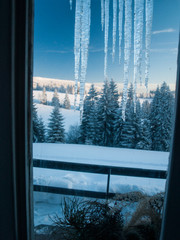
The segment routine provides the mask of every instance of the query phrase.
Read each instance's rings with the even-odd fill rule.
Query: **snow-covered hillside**
[[[42,87],[43,86],[48,86],[58,87],[62,85],[65,87],[67,87],[67,85],[73,85],[74,87],[74,81],[72,80],[67,80],[57,79],[49,78],[37,77],[33,77],[33,86],[36,87],[37,85],[37,84]],[[86,83],[85,86],[86,91],[88,92],[92,83],[94,84],[97,90],[99,91],[102,89],[103,83],[104,82],[97,82],[93,83],[94,82],[90,83]],[[138,94],[142,93],[146,93],[146,89],[144,85],[138,84],[137,85],[137,92]],[[154,83],[149,83],[148,87],[149,91],[153,90],[157,90],[156,89],[158,85],[159,84]],[[122,92],[123,88],[123,83],[121,83],[117,82],[118,90]],[[174,91],[175,89],[175,84],[168,84],[171,90]]]
[[[102,165],[118,166],[139,168],[152,169],[160,169],[164,170],[167,169],[169,153],[165,152],[146,151],[140,150],[115,148],[95,146],[81,145],[67,144],[33,143],[33,158],[44,159],[59,161],[86,163]],[[54,170],[38,168],[34,168],[34,184],[63,187],[68,188],[80,189],[98,191],[106,191],[107,177],[106,175],[65,171]],[[111,176],[110,185],[110,192],[121,193],[132,191],[141,191],[150,194],[154,194],[165,190],[165,180],[161,179],[153,179],[132,177],[120,176]],[[51,224],[52,222],[48,216],[60,211],[59,205],[63,196],[54,194],[34,192],[35,214],[35,225],[42,224]]]

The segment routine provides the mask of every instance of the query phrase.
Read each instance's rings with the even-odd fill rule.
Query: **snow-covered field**
[[[167,169],[169,153],[163,152],[147,151],[130,149],[126,149],[105,147],[84,145],[62,144],[51,144],[35,143],[33,146],[33,158],[44,159],[59,161],[86,163],[102,165],[118,166],[139,168],[152,169],[160,169],[164,170]],[[98,191],[106,191],[107,177],[106,175],[65,171],[52,170],[48,169],[34,168],[34,184],[63,187],[68,188],[80,189]],[[111,176],[110,187],[110,192],[121,193],[132,191],[141,191],[148,194],[154,194],[161,191],[164,191],[165,185],[165,180],[120,176]],[[54,194],[42,193],[34,192],[35,225],[44,224],[50,224],[52,223],[48,215],[52,215],[57,212],[60,214],[60,208],[59,206],[62,196]]]

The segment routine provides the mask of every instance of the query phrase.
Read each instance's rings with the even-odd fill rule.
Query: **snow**
[[[83,163],[93,164],[106,165],[126,167],[140,168],[153,169],[157,169],[166,170],[168,162],[168,157],[169,153],[165,152],[147,151],[143,150],[120,148],[106,147],[89,145],[63,144],[38,143],[37,143],[33,145],[33,157],[40,159],[46,159],[58,161],[63,161]]]
[[[70,126],[73,125],[79,125],[80,123],[80,113],[81,112],[72,110],[61,108],[60,110],[64,118],[64,125],[66,133],[68,131]],[[47,128],[48,124],[51,111],[52,113],[53,107],[54,106],[50,106],[41,104],[36,104],[38,115],[40,117],[42,117],[44,123]]]
[[[86,145],[64,144],[35,143],[33,145],[33,156],[34,158],[58,161],[74,162],[113,166],[141,168],[167,170],[169,152],[164,152],[146,151],[142,150],[126,149]],[[38,168],[34,168],[34,184],[40,184],[50,186],[56,186],[68,188],[80,189],[98,191],[106,191],[107,175],[85,173],[66,171],[54,170]],[[120,192],[122,193],[132,191],[141,191],[151,195],[164,190],[165,188],[165,179],[154,179],[120,176],[111,176],[110,183],[110,192]],[[52,224],[52,221],[47,217],[56,213],[60,214],[60,203],[64,196],[55,194],[44,193],[34,192],[35,218],[35,225],[42,224]]]

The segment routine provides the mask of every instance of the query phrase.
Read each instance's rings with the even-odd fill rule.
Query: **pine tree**
[[[122,108],[119,108],[116,112],[114,124],[114,146],[120,147],[121,145],[122,130],[123,126],[122,112]]]
[[[141,106],[139,100],[140,99],[137,99],[136,104],[136,112],[135,110],[133,118],[134,134],[134,139],[133,148],[137,148],[137,147],[139,143],[142,139],[142,115]]]
[[[173,112],[174,99],[172,93],[171,93],[169,88],[165,82],[161,86],[160,90],[158,87],[157,89],[151,105],[151,128],[152,144],[152,148],[153,150],[164,151],[169,151],[172,132],[172,125],[174,110]]]
[[[38,142],[45,142],[46,138],[45,133],[45,128],[42,117],[40,117],[39,120],[39,135]]]
[[[45,142],[45,128],[42,118],[38,118],[37,109],[34,103],[33,104],[33,142]]]
[[[153,100],[151,104],[151,112],[150,116],[151,126],[151,132],[152,146],[152,150],[161,150],[161,118],[161,114],[160,97],[161,99],[159,87],[157,87]]]
[[[52,100],[52,106],[56,106],[56,104],[59,108],[60,106],[59,96],[56,88],[54,91],[54,92]]]
[[[112,130],[113,128],[113,120],[112,122],[113,116],[111,100],[111,92],[108,81],[105,81],[104,84],[101,96],[98,102],[98,122],[99,136],[99,140],[98,144],[105,146],[112,146],[113,142]]]
[[[96,144],[96,139],[95,141],[97,134],[96,130],[97,114],[97,110],[96,105],[98,98],[98,94],[94,87],[94,85],[92,84],[87,96],[85,98],[83,108],[82,120],[80,128],[81,130],[81,141],[82,143],[91,144]]]
[[[47,98],[46,89],[47,88],[43,87],[43,90],[41,98],[41,103],[45,105],[47,105]]]
[[[80,129],[79,125],[71,125],[68,132],[66,136],[66,142],[69,143],[78,144],[80,140]]]
[[[112,78],[109,84],[110,92],[110,96],[111,100],[110,100],[111,116],[111,132],[112,136],[111,145],[114,145],[115,138],[116,132],[117,130],[115,126],[117,118],[117,113],[119,109],[119,96],[117,88],[117,84],[115,83],[113,79]]]
[[[135,141],[135,137],[134,135],[135,131],[135,127],[133,122],[134,120],[134,111],[133,94],[133,87],[131,83],[129,90],[128,88],[128,97],[126,106],[125,117],[125,121],[123,121],[122,126],[121,142],[121,146],[127,148],[134,148]]]
[[[87,101],[86,97],[87,98],[86,96],[84,101],[83,105],[83,108],[82,119],[80,127],[80,134],[81,134],[80,138],[80,142],[84,144],[86,142],[87,134],[87,132],[88,118],[89,114],[87,105]]]
[[[63,105],[65,109],[70,109],[71,107],[69,97],[67,93],[67,91],[64,99],[64,104]]]
[[[33,142],[38,142],[39,138],[39,121],[37,111],[37,109],[34,103],[33,104]]]
[[[99,135],[98,122],[98,118],[97,103],[94,103],[91,107],[89,113],[89,118],[87,128],[87,134],[86,143],[90,144],[94,144],[94,145],[98,144],[99,140]]]
[[[152,144],[151,136],[151,132],[150,115],[150,105],[148,101],[147,100],[143,102],[142,106],[141,123],[141,140],[138,142],[137,147],[138,149],[151,150]]]
[[[61,115],[58,105],[54,106],[53,111],[51,113],[48,126],[48,142],[55,143],[60,142],[64,142],[65,137],[64,132],[65,132],[64,128],[63,121],[64,120],[62,114]]]

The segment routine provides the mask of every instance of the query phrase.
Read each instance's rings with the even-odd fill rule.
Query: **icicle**
[[[122,35],[122,30],[123,18],[123,14],[124,0],[119,0],[119,64],[121,61],[121,49]]]
[[[82,27],[81,32],[81,66],[80,85],[80,113],[82,119],[83,104],[84,98],[84,93],[86,76],[87,68],[88,52],[90,33],[90,6],[91,0],[83,0],[83,4],[82,19],[81,23]]]
[[[131,49],[131,43],[132,25],[132,0],[126,0],[125,3],[125,18],[124,35],[124,40],[125,44],[124,49],[124,83],[123,92],[122,109],[122,117],[124,121],[125,119],[125,112],[127,100],[127,91],[128,87],[129,69],[130,57]]]
[[[104,0],[101,0],[101,20],[102,32],[104,28]]]
[[[108,49],[108,42],[109,26],[109,0],[105,0],[105,26],[104,41],[104,54],[105,52],[104,61],[104,76],[106,80],[107,78],[107,65]]]
[[[113,39],[112,54],[112,59],[114,63],[115,54],[116,40],[117,23],[117,0],[113,0]]]
[[[150,51],[151,35],[152,26],[153,10],[153,0],[146,0],[146,28],[145,45],[145,85],[148,92],[149,71],[150,65],[150,55],[149,57]]]
[[[136,97],[137,81],[138,77],[140,80],[141,73],[141,69],[142,53],[142,49],[143,31],[143,20],[144,4],[144,0],[135,0],[134,11],[134,81],[134,92],[133,96],[134,104],[134,110],[136,113]]]
[[[72,9],[72,0],[69,0],[70,8],[71,11]]]
[[[77,95],[78,85],[79,75],[80,57],[81,33],[81,0],[76,0],[75,20],[75,28],[74,43],[74,47],[75,65],[75,90],[74,88],[75,95],[74,106],[74,110],[76,110],[77,100]]]

